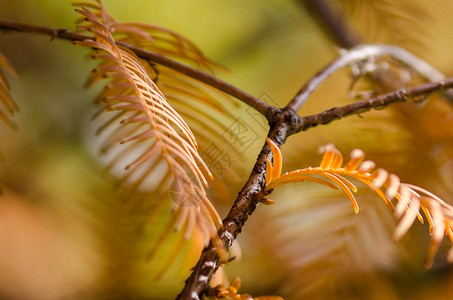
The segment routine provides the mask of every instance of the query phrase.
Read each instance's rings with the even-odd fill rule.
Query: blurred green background
[[[105,172],[93,146],[91,117],[95,110],[92,104],[101,86],[85,90],[84,83],[95,62],[87,59],[88,50],[66,42],[37,35],[1,32],[0,51],[8,58],[19,74],[18,78],[9,77],[13,96],[22,110],[15,120],[19,127],[16,132],[0,124],[0,150],[5,157],[0,166],[0,180],[4,196],[0,204],[0,299],[172,299],[179,291],[198,254],[193,252],[184,272],[171,271],[158,281],[153,280],[153,265],[146,261],[149,245],[147,237],[153,230],[141,233],[138,229],[148,214],[125,200],[124,194],[113,187],[112,178]],[[415,225],[402,241],[396,243],[390,238],[396,222],[378,197],[364,188],[359,191],[360,214],[355,215],[345,195],[306,183],[283,188],[271,196],[278,203],[271,207],[259,207],[246,225],[239,239],[243,259],[226,267],[228,277],[241,276],[243,284],[241,290],[256,296],[274,294],[290,299],[422,299],[426,298],[449,299],[453,296],[451,267],[444,260],[448,242],[443,245],[432,270],[422,269],[429,239],[427,226]],[[188,37],[212,59],[231,70],[229,74],[218,74],[222,79],[274,105],[284,106],[308,79],[337,55],[337,47],[322,32],[308,12],[294,1],[280,0],[191,0],[132,0],[126,1],[104,0],[106,7],[118,20],[144,22],[160,25]],[[361,148],[380,166],[401,176],[402,180],[419,185],[438,194],[448,201],[452,195],[452,109],[438,97],[433,97],[427,105],[400,104],[387,110],[350,118],[291,137],[283,148],[284,171],[316,165],[319,161],[318,147],[332,141],[346,155],[352,148]],[[353,26],[368,42],[393,43],[411,50],[448,75],[453,72],[452,2],[447,0],[423,1],[344,1],[333,1],[343,6]],[[0,0],[0,19],[63,28],[74,29],[78,17],[70,0]],[[222,218],[244,182],[264,141],[266,131],[264,119],[255,116],[241,104],[240,117],[256,138],[239,154],[235,154],[231,169],[237,175],[225,196],[213,195]],[[301,110],[300,114],[310,114],[350,102],[348,98],[349,70],[343,70],[324,83]],[[358,89],[373,89],[369,82],[363,82]]]

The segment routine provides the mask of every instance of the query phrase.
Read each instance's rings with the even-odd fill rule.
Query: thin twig
[[[299,130],[304,131],[316,126],[323,124],[327,124],[333,121],[349,116],[365,112],[374,109],[381,109],[393,103],[404,102],[409,98],[427,95],[437,91],[441,91],[448,88],[453,88],[453,76],[444,80],[437,82],[424,84],[409,88],[400,90],[375,97],[355,102],[344,106],[332,108],[319,114],[302,117],[303,124]]]
[[[428,80],[432,82],[444,80],[445,76],[426,62],[405,50],[399,47],[391,45],[360,45],[350,50],[344,50],[340,56],[320,71],[308,81],[306,83],[286,107],[291,108],[296,111],[300,109],[314,90],[331,75],[339,69],[360,62],[365,61],[372,58],[376,58],[387,55],[399,61],[415,71]]]
[[[269,120],[271,112],[275,108],[269,105],[244,91],[209,74],[166,57],[122,42],[117,42],[118,45],[129,49],[139,57],[158,64],[162,65],[200,81],[230,95],[240,100],[260,113]],[[47,27],[27,24],[0,20],[0,30],[31,33],[36,33],[50,36],[53,39],[59,39],[73,41],[81,41],[94,38],[88,35],[72,31],[66,29]]]

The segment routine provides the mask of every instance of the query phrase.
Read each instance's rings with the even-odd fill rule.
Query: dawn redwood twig
[[[302,117],[302,125],[299,129],[300,131],[304,131],[316,126],[323,124],[327,124],[333,121],[349,116],[362,113],[374,109],[381,109],[391,104],[400,102],[404,102],[409,98],[427,95],[437,91],[441,91],[449,88],[453,88],[453,76],[444,80],[437,82],[423,84],[405,89],[401,89],[397,91],[362,100],[340,107],[334,107],[321,113]]]
[[[340,107],[335,107],[319,114],[302,117],[298,116],[295,111],[290,108],[279,109],[275,111],[270,127],[269,136],[280,148],[290,135],[349,116],[365,112],[374,109],[384,108],[389,105],[405,101],[409,98],[423,96],[453,87],[453,77],[439,82],[428,83],[400,90],[375,97],[359,101]],[[254,211],[259,203],[265,195],[264,191],[265,181],[266,160],[271,154],[269,145],[265,144],[262,149],[247,182],[238,195],[229,213],[223,221],[223,226],[219,231],[219,235],[228,249],[241,231],[248,218]],[[203,250],[198,263],[193,267],[191,275],[186,281],[183,291],[178,295],[177,300],[193,299],[198,300],[207,291],[210,280],[221,264],[218,257],[216,248],[212,243]]]
[[[407,98],[425,95],[437,91],[453,87],[453,78],[443,79],[443,75],[418,58],[398,47],[381,45],[361,46],[346,52],[339,58],[310,80],[294,98],[286,108],[280,109],[270,106],[256,98],[213,76],[160,55],[123,43],[118,43],[118,45],[128,48],[142,58],[165,66],[203,82],[237,98],[267,117],[270,125],[268,137],[279,146],[283,145],[289,136],[298,132],[348,116],[387,106],[394,103],[406,101]],[[436,80],[440,82],[426,84],[352,103],[344,106],[332,108],[320,114],[302,117],[298,116],[296,112],[303,104],[312,92],[331,74],[340,68],[369,58],[384,55],[389,55],[408,65],[431,81]],[[265,195],[264,191],[267,159],[271,159],[271,151],[269,145],[265,143],[258,157],[254,167],[245,185],[239,193],[230,211],[223,221],[223,226],[218,232],[227,249],[231,246],[247,220]],[[207,290],[210,281],[220,264],[216,248],[211,242],[203,251],[199,260],[185,284],[184,288],[176,299],[200,299]],[[3,21],[0,21],[0,30],[36,33],[47,35],[55,38],[73,41],[81,41],[94,38],[87,35],[69,30]],[[350,38],[346,45],[347,37],[347,33],[344,28],[332,34],[346,34],[344,37],[338,39],[343,47],[351,47],[355,40]],[[322,0],[306,2],[323,2]],[[334,26],[335,22],[331,22],[330,26]]]
[[[390,46],[375,45],[368,48],[357,49],[347,52],[345,57],[341,57],[311,79],[291,101],[285,109],[278,109],[274,111],[273,117],[269,118],[270,129],[268,137],[281,147],[289,136],[295,133],[348,116],[384,107],[393,103],[404,102],[407,98],[425,95],[437,91],[453,87],[453,78],[444,79],[443,75],[421,60],[401,48]],[[410,66],[429,80],[438,82],[425,84],[372,98],[360,101],[341,107],[330,109],[320,114],[303,117],[299,117],[296,112],[300,108],[317,86],[331,74],[343,66],[374,56],[386,55],[390,55]],[[266,161],[271,154],[270,147],[265,142],[247,182],[238,195],[229,213],[223,221],[223,226],[218,232],[227,249],[231,246],[247,220],[264,196]],[[197,263],[193,268],[190,276],[186,281],[182,292],[177,296],[177,300],[189,299],[200,300],[208,289],[209,283],[220,264],[216,248],[212,243],[203,250]],[[330,30],[334,36],[339,34],[338,41],[342,47],[351,48],[359,43],[358,38],[352,38],[345,22],[338,15],[337,20],[329,21]],[[311,2],[315,7],[328,9],[327,15],[330,19],[333,12],[323,0],[308,0],[304,2]]]
[[[228,249],[241,231],[243,226],[249,217],[254,211],[264,195],[263,191],[265,186],[266,164],[267,158],[271,159],[271,150],[269,145],[265,143],[259,155],[251,173],[245,185],[239,193],[235,201],[228,214],[223,221],[223,226],[218,232],[226,248]],[[184,288],[181,293],[177,296],[177,300],[189,299],[196,300],[202,299],[202,295],[208,290],[208,286],[210,281],[222,262],[219,262],[216,248],[212,243],[204,249],[198,262],[193,268],[190,277],[186,280]],[[290,135],[294,134],[302,126],[300,117],[291,109],[278,109],[273,115],[268,136],[272,140],[280,147]]]
[[[213,87],[240,100],[260,113],[269,120],[274,108],[264,102],[232,85],[221,80],[214,76],[194,68],[161,55],[121,42],[115,42],[120,46],[127,48],[134,52],[140,58],[162,65],[193,78]],[[88,35],[65,29],[40,26],[28,24],[0,20],[0,30],[5,31],[10,31],[30,33],[36,33],[50,36],[53,39],[59,39],[73,41],[93,40],[94,38]]]
[[[360,62],[365,61],[372,58],[376,58],[387,55],[412,69],[426,79],[433,82],[443,80],[445,76],[422,59],[399,47],[391,45],[375,44],[377,45],[360,45],[348,50],[343,50],[338,58],[337,58],[320,71],[308,81],[305,84],[286,107],[297,111],[301,108],[308,98],[316,89],[324,81],[331,75],[339,69]]]

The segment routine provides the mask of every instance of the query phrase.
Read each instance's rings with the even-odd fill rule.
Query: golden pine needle
[[[394,199],[400,185],[400,181],[399,177],[393,174],[390,174],[387,181],[388,183],[385,184],[386,188],[387,188],[386,193],[387,198],[390,199]]]
[[[446,229],[447,234],[449,237],[451,242],[453,243],[453,231],[450,224],[449,223],[447,227],[446,225],[447,231]],[[451,247],[447,254],[447,259],[449,262],[453,262],[453,247]]]
[[[5,75],[2,70],[3,69],[13,76],[17,76],[17,74],[12,66],[8,61],[5,56],[0,53],[0,120],[2,121],[11,128],[15,129],[17,127],[10,118],[16,113],[19,112],[19,108],[16,103],[11,96],[10,91],[10,86],[8,81]]]
[[[303,170],[298,170],[287,173],[279,177],[267,186],[266,185],[266,190],[270,190],[279,186],[289,183],[301,182],[307,180],[305,181],[310,181],[322,184],[327,186],[330,188],[334,189],[338,189],[339,188],[335,185],[325,180],[318,178],[305,175],[302,174],[304,174]]]
[[[348,180],[342,176],[334,173],[332,172],[328,172],[328,174],[330,174],[334,176],[338,179],[344,184],[348,187],[348,189],[352,190],[353,192],[357,192],[357,187]]]
[[[326,173],[325,173],[321,175],[323,175],[331,179],[336,183],[338,184],[340,188],[344,191],[350,200],[353,206],[354,212],[357,214],[359,211],[359,207],[355,198],[353,194],[346,184],[336,176],[332,174]]]
[[[420,208],[420,202],[417,198],[413,197],[412,197],[408,210],[399,223],[394,232],[393,237],[395,240],[399,240],[408,230],[411,226],[416,218]]]
[[[220,262],[220,263],[224,263],[228,262],[229,257],[227,252],[223,244],[223,242],[217,234],[214,234],[212,238],[213,245],[216,247]]]
[[[273,156],[273,162],[272,179],[278,178],[281,174],[282,170],[282,156],[281,152],[279,148],[271,139],[267,138],[266,140],[269,144],[272,150]]]
[[[343,163],[343,157],[341,153],[341,152],[336,149],[335,150],[337,151],[334,151],[335,153],[334,159],[333,160],[331,166],[332,169],[335,170],[342,167]]]
[[[372,171],[375,167],[376,166],[374,161],[366,160],[361,163],[358,169],[358,174],[367,176],[366,175],[366,173],[368,173]]]
[[[222,285],[219,285],[212,289],[208,296],[208,299],[215,300],[221,299],[240,300],[283,300],[283,298],[279,296],[267,296],[253,297],[248,294],[239,294],[238,292],[241,286],[241,279],[238,277],[233,277],[230,283],[228,288],[226,288]]]
[[[323,152],[324,154],[321,161],[320,166],[321,169],[326,170],[330,168],[333,161],[335,157],[335,152],[333,151],[334,147],[333,144],[329,144],[325,146],[320,148],[320,152],[322,153]]]
[[[265,205],[274,205],[275,203],[273,200],[265,198],[261,199],[263,200],[259,200],[261,201],[259,202]]]
[[[354,149],[351,153],[350,156],[351,158],[344,168],[346,172],[350,172],[355,170],[359,167],[363,160],[365,156],[364,152],[362,150],[358,149]]]
[[[425,267],[429,268],[433,265],[434,257],[439,248],[441,242],[445,234],[445,223],[441,208],[439,203],[435,202],[430,202],[430,210],[432,217],[433,226],[432,237],[429,245],[427,257],[425,264]]]
[[[240,277],[233,277],[232,282],[231,280],[230,287],[227,289],[233,294],[237,294],[238,291],[241,285],[241,281]]]
[[[402,217],[402,216],[406,209],[409,205],[412,192],[406,185],[401,184],[400,187],[400,198],[395,208],[394,215],[398,218]]]
[[[432,235],[433,233],[433,221],[431,215],[431,214],[428,209],[428,208],[424,207],[426,206],[421,206],[421,208],[425,215],[428,221],[429,227],[429,234]]]
[[[389,175],[389,174],[386,170],[379,168],[371,175],[371,178],[375,178],[373,179],[373,183],[377,188],[381,188],[383,186],[387,179]]]

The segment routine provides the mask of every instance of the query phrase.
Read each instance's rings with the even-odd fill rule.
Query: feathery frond
[[[15,76],[17,75],[15,71],[4,55],[0,54],[0,120],[2,121],[10,127],[15,128],[16,126],[10,118],[20,110],[17,105],[12,98],[10,94],[10,86],[6,77],[2,70],[2,69],[6,70],[10,74]]]
[[[402,245],[391,240],[395,221],[383,203],[372,201],[374,195],[360,188],[356,196],[361,205],[360,214],[356,215],[350,208],[350,204],[344,201],[344,196],[339,191],[321,188],[315,184],[305,183],[301,194],[299,186],[287,186],[283,189],[278,189],[275,197],[284,200],[271,209],[263,210],[264,215],[251,230],[245,233],[251,244],[265,253],[263,264],[272,269],[277,278],[273,282],[277,294],[289,299],[347,299],[344,288],[357,292],[364,290],[371,292],[379,286],[392,283],[385,277],[379,275],[382,270],[392,272],[400,262],[401,254],[404,250]],[[272,259],[266,260],[268,253],[272,253]],[[359,275],[359,284],[353,277]],[[358,298],[366,298],[366,294],[362,296],[356,294]],[[300,196],[294,198],[295,192]]]
[[[148,74],[153,80],[168,102],[188,124],[197,139],[201,152],[209,148],[230,125],[237,120],[240,110],[240,105],[232,100],[230,96],[220,92],[212,87],[183,74],[163,66],[157,65],[143,59],[138,58]],[[101,0],[94,2],[76,2],[75,5],[84,5],[91,8],[93,12],[111,33],[116,42],[123,42],[179,61],[208,72],[216,70],[224,71],[223,67],[208,59],[196,45],[185,37],[171,30],[155,25],[133,22],[118,22],[106,9]],[[215,171],[218,162],[211,163],[208,159],[206,164]],[[212,187],[218,192],[225,189],[218,183]],[[92,75],[88,83],[93,83],[98,79],[98,75]],[[235,178],[238,174],[231,174],[226,178]],[[236,148],[237,145],[230,145]],[[238,134],[234,132],[230,134]]]
[[[111,81],[105,86],[99,97],[100,115],[106,114],[113,115],[99,130],[109,135],[104,144],[102,150],[111,154],[110,168],[114,169],[128,161],[124,168],[122,181],[134,189],[149,193],[156,192],[163,202],[173,201],[173,215],[168,227],[169,231],[162,234],[162,244],[170,232],[184,229],[184,239],[190,238],[195,228],[201,232],[205,243],[216,234],[216,230],[221,224],[221,219],[206,194],[207,181],[204,174],[211,176],[209,169],[199,155],[197,142],[190,128],[176,111],[170,106],[165,97],[149,76],[145,68],[134,53],[117,45],[111,31],[96,15],[86,8],[77,11],[85,18],[87,23],[78,27],[94,34],[96,41],[86,40],[77,44],[99,50],[91,56],[102,61],[98,67],[93,70],[91,81],[107,78]]]
[[[393,210],[396,217],[401,219],[394,233],[394,238],[399,239],[405,234],[417,217],[420,222],[424,223],[420,208],[428,221],[432,238],[429,246],[426,267],[431,267],[435,255],[443,238],[447,234],[453,243],[452,227],[453,223],[453,207],[432,193],[417,186],[405,183],[401,183],[399,177],[379,168],[375,170],[375,162],[368,160],[364,160],[365,156],[363,151],[356,149],[351,152],[351,159],[344,165],[342,153],[331,143],[319,149],[324,153],[319,167],[311,167],[281,174],[272,173],[272,177],[265,179],[267,183],[265,189],[268,193],[280,185],[293,182],[312,181],[323,184],[335,189],[340,188],[345,192],[352,204],[355,212],[359,213],[359,207],[353,192],[357,192],[357,187],[343,176],[348,176],[365,184],[377,193],[380,198],[386,203],[390,210]],[[274,154],[274,167],[281,164],[279,156]],[[448,253],[448,260],[453,262],[453,246]],[[273,151],[279,151],[275,144],[272,147]],[[268,139],[268,144],[273,145],[272,141]],[[313,177],[318,174],[321,178]],[[271,165],[268,161],[268,170]],[[396,207],[391,201],[396,202]]]

